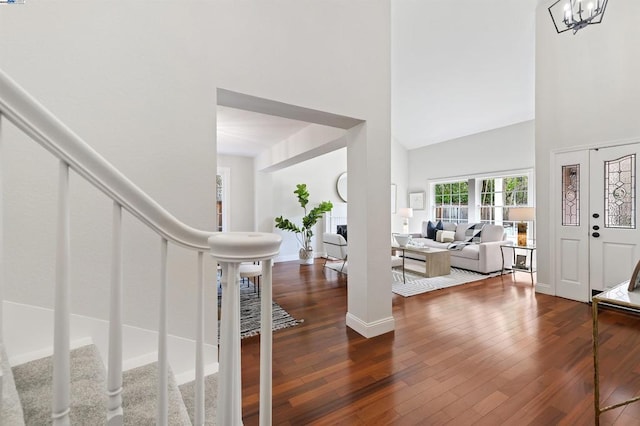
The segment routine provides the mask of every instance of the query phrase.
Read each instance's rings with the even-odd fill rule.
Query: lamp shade
[[[402,208],[400,209],[399,210],[399,214],[400,216],[405,218],[409,218],[413,217],[413,209],[411,208]]]
[[[509,208],[508,217],[510,221],[531,221],[535,220],[535,209],[532,207],[512,207],[514,208]]]

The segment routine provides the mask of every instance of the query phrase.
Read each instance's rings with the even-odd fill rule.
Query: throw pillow
[[[465,242],[474,243],[480,243],[481,239],[481,234],[482,228],[485,224],[474,224],[469,227],[465,232]]]
[[[436,241],[444,243],[454,242],[454,238],[455,232],[452,231],[438,230],[437,233]]]
[[[421,236],[424,238],[429,238],[428,235],[428,230],[429,224],[432,222],[428,221],[424,221],[422,222],[421,231]]]
[[[443,230],[443,225],[442,221],[438,221],[437,223],[430,221],[427,224],[427,234],[426,238],[434,240],[436,240],[436,234],[438,230]]]

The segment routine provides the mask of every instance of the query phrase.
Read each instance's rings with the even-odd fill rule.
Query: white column
[[[195,425],[199,426],[204,425],[205,421],[204,386],[204,299],[205,295],[204,282],[204,269],[203,252],[198,252],[198,267],[197,290],[197,319],[196,342],[196,360],[195,395],[195,416],[194,414]]]
[[[59,175],[59,187],[57,233],[56,272],[54,322],[53,386],[52,413],[53,426],[70,425],[69,413],[70,409],[70,279],[69,272],[70,238],[68,185],[69,181],[69,166],[60,160]]]
[[[108,403],[107,421],[110,426],[123,425],[122,392],[122,279],[122,207],[115,201],[113,207],[112,248],[111,287],[110,302],[109,342],[108,363],[108,380],[107,387]]]
[[[158,385],[157,416],[156,425],[164,426],[168,425],[168,368],[167,345],[167,338],[168,320],[167,316],[168,306],[168,300],[167,296],[168,290],[168,280],[167,259],[168,243],[165,238],[161,238],[161,266],[159,319],[158,362]]]
[[[220,349],[218,390],[218,412],[217,424],[232,426],[242,425],[241,353],[240,334],[240,295],[238,263],[230,262],[219,262],[222,267],[222,291],[221,314]]]
[[[272,423],[272,260],[269,259],[262,262],[261,314],[260,356],[260,401],[259,426],[270,426]]]

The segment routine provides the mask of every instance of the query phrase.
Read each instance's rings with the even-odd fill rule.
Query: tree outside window
[[[457,182],[452,182],[435,184],[434,189],[435,197],[434,202],[435,212],[434,216],[435,220],[441,220],[445,222],[468,222],[468,210],[469,190],[467,181],[459,181]]]

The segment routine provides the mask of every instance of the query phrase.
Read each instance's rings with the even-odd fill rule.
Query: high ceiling
[[[535,8],[539,0],[392,0],[392,106],[392,137],[408,150],[533,119],[534,111]],[[309,123],[219,106],[218,111],[218,150],[220,154],[255,156],[260,151],[298,132]]]

